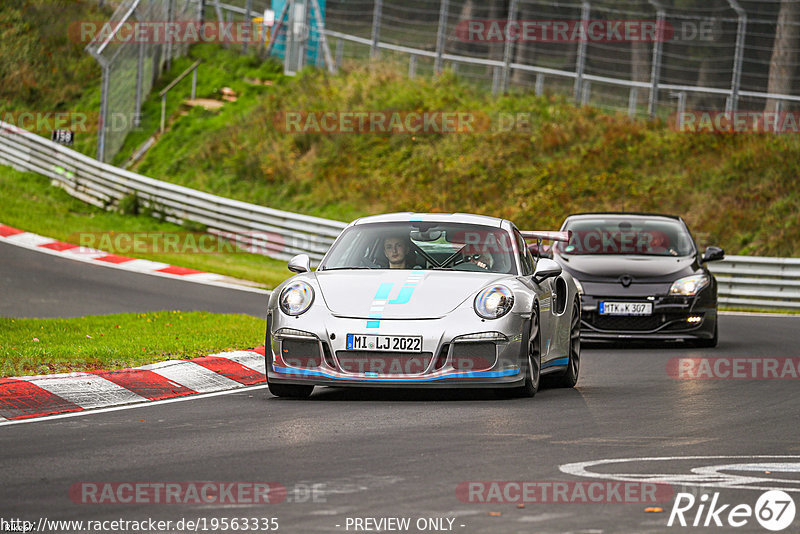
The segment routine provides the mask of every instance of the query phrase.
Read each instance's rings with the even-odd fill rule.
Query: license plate
[[[652,315],[652,303],[611,302],[599,302],[599,314],[604,315],[630,315],[637,316]]]
[[[386,352],[413,352],[417,353],[422,352],[422,336],[376,335],[347,334],[346,345],[346,350],[360,350]]]

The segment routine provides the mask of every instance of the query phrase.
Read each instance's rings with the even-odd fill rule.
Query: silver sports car
[[[360,218],[346,227],[325,255],[316,271],[311,271],[308,255],[295,256],[289,263],[289,270],[299,273],[278,286],[269,298],[266,338],[266,360],[268,387],[275,396],[308,397],[315,386],[419,387],[475,387],[506,388],[503,392],[523,396],[534,396],[543,378],[562,388],[575,386],[580,369],[580,299],[574,279],[552,260],[533,258],[520,231],[508,220],[468,214],[428,214],[400,213]],[[539,237],[536,232],[525,232],[526,237]],[[541,233],[545,239],[553,239],[552,233]]]

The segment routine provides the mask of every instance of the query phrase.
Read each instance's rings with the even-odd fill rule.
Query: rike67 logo
[[[780,490],[769,490],[760,495],[753,508],[747,504],[724,504],[720,502],[720,495],[718,491],[711,495],[704,493],[698,498],[690,493],[678,493],[668,519],[667,526],[700,527],[729,527],[738,528],[750,524],[753,518],[764,528],[773,531],[780,531],[786,529],[794,521],[796,510],[794,501],[788,493]]]

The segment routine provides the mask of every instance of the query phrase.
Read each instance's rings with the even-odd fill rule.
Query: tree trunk
[[[792,87],[792,83],[798,55],[797,50],[800,45],[800,7],[800,3],[796,0],[782,0],[777,22],[777,26],[770,66],[767,93],[790,94]],[[765,108],[766,112],[773,112],[778,109],[780,100],[768,99]]]

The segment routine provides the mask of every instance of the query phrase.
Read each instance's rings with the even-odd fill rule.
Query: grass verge
[[[48,178],[36,174],[19,172],[0,165],[0,223],[70,243],[85,244],[111,253],[157,261],[252,281],[271,289],[291,275],[284,262],[261,255],[241,252],[232,245],[209,240],[206,247],[186,247],[174,249],[158,245],[153,249],[144,250],[131,246],[132,241],[125,239],[103,239],[103,236],[136,235],[153,234],[177,236],[181,243],[186,243],[189,236],[186,228],[144,215],[136,216],[104,211],[72,197],[59,188],[51,186]],[[82,235],[91,237],[91,243],[81,242]],[[224,251],[197,253],[198,250]]]
[[[188,359],[229,350],[245,349],[263,345],[264,321],[247,315],[198,312],[165,311],[152,313],[131,313],[64,319],[22,319],[0,318],[0,373],[3,377],[94,370],[107,370],[131,367],[172,359]]]

